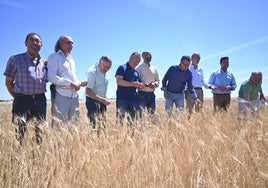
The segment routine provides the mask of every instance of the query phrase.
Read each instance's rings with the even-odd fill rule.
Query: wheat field
[[[36,145],[33,125],[29,124],[22,147],[19,147],[11,120],[11,102],[2,102],[0,108],[0,137],[1,141],[0,148],[0,187],[110,187],[135,187],[139,188],[148,187],[249,187],[268,187],[268,109],[263,109],[258,116],[249,116],[245,119],[238,119],[237,102],[232,102],[228,112],[220,112],[213,114],[211,101],[207,100],[201,113],[194,113],[189,120],[187,112],[173,110],[172,117],[168,117],[164,109],[164,101],[159,99],[157,103],[156,115],[154,120],[145,113],[142,119],[137,122],[134,136],[129,134],[128,125],[118,126],[116,122],[114,102],[108,106],[106,128],[98,132],[90,128],[86,114],[85,104],[81,100],[80,109],[80,125],[71,129],[64,127],[60,132],[51,128],[50,105],[48,101],[47,123],[42,126],[42,135],[43,141],[41,145]]]

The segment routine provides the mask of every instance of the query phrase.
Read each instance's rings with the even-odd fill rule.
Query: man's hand
[[[140,89],[142,89],[146,87],[145,84],[138,82],[133,82],[135,88]]]
[[[202,106],[202,102],[197,98],[195,100],[195,105],[198,106]]]
[[[87,86],[87,81],[82,81],[80,84],[81,87],[83,87]]]

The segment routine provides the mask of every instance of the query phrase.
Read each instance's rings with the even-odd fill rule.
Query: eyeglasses
[[[42,43],[42,41],[38,39],[34,38],[29,38],[27,41],[31,43],[41,45]]]

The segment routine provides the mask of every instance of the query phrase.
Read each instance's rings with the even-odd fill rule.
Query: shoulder
[[[219,70],[217,70],[211,73],[213,74],[210,75],[214,76],[218,75],[222,72]]]
[[[8,63],[15,63],[19,61],[20,59],[24,59],[27,55],[27,53],[22,53],[14,55],[13,55],[9,58]]]
[[[234,77],[233,73],[232,73],[228,71],[228,73],[227,71],[228,75],[231,75],[229,76]]]
[[[55,53],[50,54],[47,60],[48,61],[50,61],[59,57],[60,57],[60,54],[55,52]]]

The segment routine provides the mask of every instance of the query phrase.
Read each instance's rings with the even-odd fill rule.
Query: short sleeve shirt
[[[90,88],[95,94],[100,96],[101,97],[106,97],[107,90],[108,86],[108,80],[107,75],[101,72],[100,69],[97,64],[88,69],[88,73],[87,82],[88,80],[87,88]]]
[[[141,82],[140,76],[138,71],[137,70],[130,67],[129,62],[118,67],[115,76],[119,76],[117,75],[123,76],[123,80],[131,82],[135,82],[137,81]],[[136,101],[137,99],[137,91],[135,87],[126,87],[118,85],[117,88],[116,96],[117,100],[132,101]]]
[[[250,80],[246,80],[248,81],[243,82],[240,87],[239,94],[239,98],[243,98],[244,100],[245,96],[245,95],[249,95],[250,97],[250,101],[255,100],[257,99],[259,95],[258,94],[261,88],[261,84],[256,85],[252,83],[252,81]]]
[[[30,56],[27,52],[13,56],[12,55],[8,61],[5,72],[4,73],[5,76],[14,78],[14,82],[13,91],[15,93],[19,93],[29,95],[37,94],[41,94],[46,92],[47,72],[47,70],[46,61],[40,58],[39,58],[37,63],[34,63]]]

